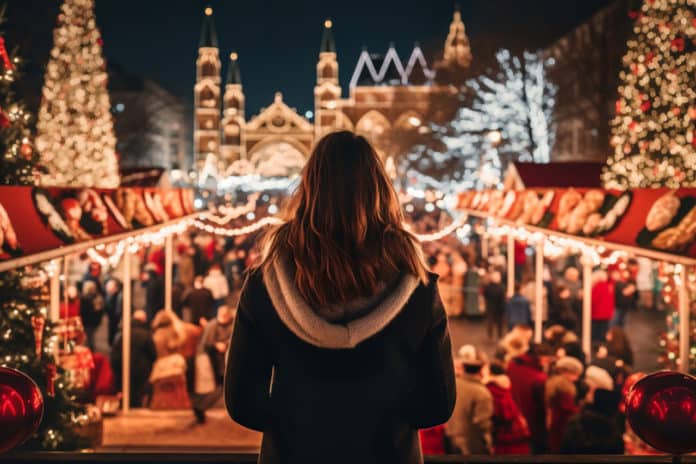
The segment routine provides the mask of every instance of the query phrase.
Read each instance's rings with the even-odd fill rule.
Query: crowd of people
[[[454,236],[423,244],[430,268],[440,276],[439,283],[443,303],[449,317],[484,316],[488,338],[497,342],[498,350],[489,358],[482,348],[467,344],[456,352],[457,404],[448,424],[420,432],[425,453],[498,454],[624,452],[625,421],[619,408],[634,358],[623,327],[628,313],[639,305],[653,305],[654,277],[643,269],[651,263],[631,260],[593,273],[592,314],[593,362],[588,364],[578,341],[581,335],[582,277],[574,257],[545,262],[543,309],[544,343],[531,343],[535,317],[535,286],[527,267],[531,259],[524,244],[515,242],[515,292],[509,296],[506,291],[507,251],[491,241],[486,259],[482,258],[480,236],[475,234],[467,245]],[[131,406],[161,408],[191,407],[198,422],[205,422],[205,411],[220,401],[226,351],[232,331],[237,299],[246,269],[257,259],[256,235],[224,238],[194,232],[176,237],[175,245],[171,312],[164,311],[164,247],[144,248],[132,258],[133,311],[131,333]],[[114,391],[121,391],[123,276],[122,264],[106,271],[99,262],[84,257],[73,260],[73,285],[66,287],[61,316],[66,319],[79,317],[86,336],[84,340],[93,352],[108,350],[114,375]],[[440,228],[441,217],[425,213],[414,223],[417,233],[427,233]],[[100,345],[95,334],[104,320],[108,339]]]

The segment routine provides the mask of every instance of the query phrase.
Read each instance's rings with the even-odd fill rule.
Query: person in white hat
[[[454,411],[449,421],[446,425],[446,432],[455,453],[464,454],[492,454],[492,426],[493,402],[492,395],[483,383],[483,370],[487,363],[485,355],[472,345],[465,345],[460,348],[455,362],[461,365],[462,375],[456,378],[456,398]]]

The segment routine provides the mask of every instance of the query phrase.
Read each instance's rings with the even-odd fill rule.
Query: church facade
[[[291,175],[299,171],[309,155],[314,142],[326,133],[343,129],[351,130],[366,136],[384,159],[397,157],[409,148],[407,143],[429,131],[428,122],[443,121],[452,116],[456,103],[457,83],[461,83],[472,58],[469,43],[459,11],[455,11],[440,58],[429,63],[419,46],[415,46],[407,60],[401,60],[392,45],[384,55],[371,54],[366,49],[361,53],[344,97],[338,74],[339,63],[333,37],[333,23],[325,20],[317,66],[317,76],[314,88],[314,123],[303,117],[285,103],[280,92],[276,93],[273,103],[252,118],[246,119],[244,91],[237,53],[231,52],[224,85],[222,81],[222,64],[215,29],[212,9],[208,7],[205,12],[196,67],[196,82],[194,88],[194,160],[199,172],[206,171],[208,175],[225,175],[259,172],[266,175]]]

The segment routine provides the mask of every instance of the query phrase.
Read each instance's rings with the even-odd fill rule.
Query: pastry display
[[[148,210],[142,196],[134,192],[134,212],[133,219],[134,225],[138,225],[141,227],[148,227],[154,225],[156,221]]]
[[[21,250],[16,233],[8,215],[4,207],[0,203],[0,245],[4,251],[13,256],[21,255]]]
[[[541,222],[552,203],[555,193],[553,190],[549,190],[544,193],[541,199],[537,204],[531,217],[531,224],[537,224]]]
[[[694,206],[682,219],[676,226],[668,228],[661,232],[653,239],[652,244],[654,247],[665,250],[674,251],[681,249],[696,240],[696,206]]]
[[[165,222],[169,220],[169,218],[165,210],[159,193],[155,191],[145,191],[143,195],[145,202],[145,204],[148,210],[157,222]]]
[[[124,216],[116,205],[112,199],[109,194],[104,194],[103,200],[108,209],[111,213],[115,220],[122,228],[127,230],[132,229],[132,225]]]
[[[504,192],[501,190],[495,190],[490,194],[490,198],[487,205],[484,205],[487,212],[496,216],[497,216],[503,203],[504,197]]]
[[[668,226],[675,216],[680,206],[680,199],[674,195],[674,192],[669,192],[655,201],[655,202],[649,211],[646,220],[646,229],[649,231],[654,232]]]
[[[191,190],[180,190],[183,209],[187,214],[192,214],[196,212],[194,201],[194,192]]]
[[[145,227],[154,225],[154,220],[148,211],[146,206],[141,196],[136,192],[130,189],[122,189],[115,192],[115,202],[117,207],[121,212],[128,224],[132,224],[134,226]]]
[[[599,234],[604,234],[614,228],[618,221],[626,212],[631,202],[631,194],[627,192],[621,195],[614,204],[601,219],[592,233]]]
[[[579,203],[569,212],[561,216],[559,204],[559,210],[558,229],[571,234],[578,234],[582,232],[590,215],[598,212],[605,200],[605,193],[600,190],[590,190],[584,195]],[[565,205],[566,207],[578,198],[574,197],[566,201]],[[597,223],[601,218],[600,214],[600,218],[596,218]]]
[[[539,198],[536,192],[530,190],[525,192],[523,199],[522,213],[520,215],[517,219],[518,222],[526,224],[530,222],[532,217],[539,202]]]
[[[167,190],[163,192],[163,200],[164,208],[166,212],[170,218],[177,218],[183,216],[184,212],[181,203],[179,192],[176,190]]]
[[[42,220],[57,237],[66,243],[72,243],[77,241],[71,229],[67,224],[52,202],[49,196],[44,190],[38,189],[34,189],[33,194],[33,198],[36,209],[39,213]]]
[[[564,231],[567,229],[568,225],[569,216],[572,211],[582,200],[582,195],[576,190],[571,188],[562,194],[559,201],[559,205],[557,214],[558,230]]]
[[[505,195],[503,202],[498,214],[499,217],[504,217],[511,211],[517,197],[516,192],[512,191],[508,191]]]
[[[107,208],[99,194],[94,189],[85,189],[80,192],[78,199],[82,211],[82,217],[79,224],[89,233],[93,235],[105,235],[109,233],[108,228],[108,213]]]
[[[591,235],[595,233],[598,228],[600,223],[602,219],[602,215],[599,213],[593,213],[588,216],[586,221],[583,227],[582,226],[582,231],[584,235]]]
[[[79,241],[88,240],[93,237],[83,229],[80,223],[83,215],[83,211],[79,201],[74,198],[64,198],[60,204],[65,220],[65,222],[72,232],[74,237]]]

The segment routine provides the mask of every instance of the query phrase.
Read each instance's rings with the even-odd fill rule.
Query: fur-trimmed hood
[[[264,283],[274,307],[281,321],[298,337],[308,343],[321,348],[336,349],[350,349],[383,330],[402,310],[419,284],[418,277],[404,273],[393,285],[384,285],[382,292],[370,298],[361,298],[344,305],[324,308],[311,308],[300,294],[294,283],[294,266],[287,257],[278,256],[266,269],[263,276]]]

